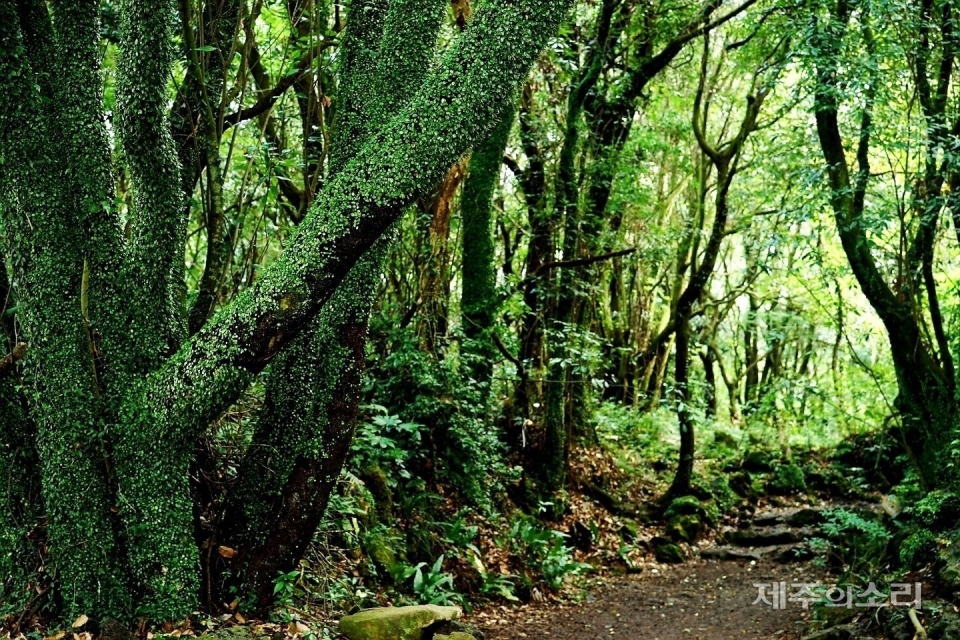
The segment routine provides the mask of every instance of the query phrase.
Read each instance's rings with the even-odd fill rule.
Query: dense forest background
[[[957,481],[956,338],[960,324],[960,105],[954,85],[960,32],[952,0],[723,1],[595,0],[563,4],[506,1],[378,0],[183,0],[154,7],[132,0],[81,3],[0,1],[0,197],[5,239],[2,473],[8,478],[0,536],[0,612],[15,620],[92,618],[174,620],[198,609],[263,611],[306,595],[347,609],[377,602],[385,587],[414,602],[463,602],[459,592],[516,601],[588,569],[575,556],[576,543],[604,536],[578,509],[584,496],[616,517],[623,543],[607,558],[627,563],[641,550],[629,523],[658,521],[694,504],[708,527],[769,491],[789,496],[819,489],[896,500],[895,511],[950,504]],[[952,541],[947,519],[909,520],[890,538],[910,552],[888,554],[868,571],[928,563]],[[365,244],[342,234],[333,206],[352,222],[385,210]],[[309,284],[264,303],[290,272]],[[690,544],[700,535],[685,520],[673,540]],[[849,467],[829,470],[825,451],[841,451]],[[114,244],[130,263],[112,275]]]

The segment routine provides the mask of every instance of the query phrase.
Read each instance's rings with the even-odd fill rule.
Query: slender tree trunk
[[[691,402],[689,396],[689,352],[690,334],[689,317],[680,317],[677,322],[677,329],[675,335],[675,354],[674,391],[680,434],[679,462],[673,481],[664,498],[665,501],[672,498],[686,495],[690,493],[695,452],[695,422],[691,410]]]
[[[499,182],[504,153],[515,118],[515,106],[511,101],[505,109],[496,128],[488,139],[473,149],[461,199],[462,279],[461,313],[465,341],[463,349],[473,376],[484,391],[484,398],[488,397],[492,373],[492,365],[496,352],[491,335],[498,306],[495,277],[495,249],[492,224],[493,214],[493,196]]]

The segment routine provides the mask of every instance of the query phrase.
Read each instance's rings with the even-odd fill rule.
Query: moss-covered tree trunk
[[[253,594],[258,607],[264,611],[271,603],[276,572],[292,570],[313,537],[347,454],[360,398],[368,319],[390,239],[388,234],[364,254],[305,332],[273,363],[266,377],[266,399],[258,418],[257,434],[221,527],[227,544],[237,547],[239,554],[228,562],[236,587]],[[347,24],[344,65],[336,113],[337,131],[330,158],[331,176],[335,176],[356,153],[356,143],[369,133],[370,124],[388,118],[416,89],[426,76],[445,4],[441,1],[398,0],[366,4],[363,14]],[[263,451],[269,456],[265,475]]]
[[[487,2],[434,66],[417,68],[417,83],[398,71],[405,62],[401,48],[379,51],[376,64],[399,74],[389,79],[404,87],[404,99],[342,136],[351,149],[325,184],[286,250],[253,284],[187,339],[187,310],[183,307],[185,220],[183,177],[167,115],[177,8],[172,1],[124,0],[118,4],[120,20],[114,129],[119,153],[115,154],[107,130],[102,93],[100,2],[0,0],[0,208],[19,326],[29,346],[19,372],[28,401],[22,421],[14,401],[5,410],[3,465],[39,458],[40,497],[35,500],[29,475],[17,491],[19,515],[45,519],[45,574],[56,577],[45,608],[63,621],[85,614],[96,620],[144,615],[154,620],[180,619],[198,607],[200,575],[188,473],[196,439],[280,353],[308,353],[324,341],[323,384],[312,370],[289,386],[269,382],[272,406],[300,411],[310,428],[327,420],[323,433],[306,440],[262,512],[279,515],[258,537],[240,534],[246,588],[263,603],[264,585],[302,552],[345,454],[358,384],[357,354],[362,354],[364,309],[368,309],[377,263],[367,258],[410,203],[425,196],[467,150],[490,135],[507,100],[567,10],[565,1],[528,0]],[[113,197],[114,172],[122,166],[135,194],[125,222]],[[23,550],[31,523],[0,527],[2,550]],[[2,558],[7,575],[28,575],[33,567],[19,566],[14,552]],[[0,602],[23,595],[22,585],[3,582]],[[302,387],[312,393],[292,399],[290,392]],[[433,42],[419,42],[433,59]]]
[[[461,198],[461,224],[462,254],[461,315],[465,341],[464,352],[474,378],[488,395],[496,351],[491,333],[498,305],[495,276],[495,248],[493,236],[493,196],[499,182],[504,153],[515,118],[515,107],[512,101],[507,104],[493,133],[471,151],[468,176],[465,181]]]

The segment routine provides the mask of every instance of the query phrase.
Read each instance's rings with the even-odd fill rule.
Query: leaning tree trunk
[[[260,611],[271,605],[276,571],[290,571],[302,555],[319,524],[348,452],[360,399],[367,324],[390,238],[386,236],[361,258],[308,329],[273,364],[266,380],[266,399],[259,415],[255,448],[245,464],[223,528],[230,546],[236,546],[240,554],[228,561],[235,584],[253,595]],[[426,8],[419,0],[396,0],[368,5],[362,15],[350,21],[345,46],[349,66],[345,69],[337,111],[338,129],[330,158],[331,176],[335,176],[354,157],[356,141],[368,135],[370,123],[386,120],[416,89],[426,76],[445,5],[444,0],[432,0]],[[265,479],[256,449],[262,446],[270,453],[270,472]],[[256,499],[257,495],[270,497],[266,501]]]

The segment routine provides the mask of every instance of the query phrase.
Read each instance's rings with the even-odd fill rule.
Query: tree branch
[[[0,379],[8,375],[12,372],[14,364],[23,358],[27,351],[28,345],[24,342],[17,343],[12,351],[0,359]]]
[[[271,109],[275,103],[286,91],[300,80],[307,72],[319,53],[334,44],[332,41],[326,41],[319,44],[306,55],[294,71],[280,79],[273,88],[262,93],[255,104],[225,116],[223,125],[224,129],[261,115]]]
[[[584,266],[607,260],[632,254],[636,252],[636,248],[632,248],[585,258],[551,262],[541,264],[531,275],[534,276],[539,275],[541,272],[556,268],[568,268]]]

